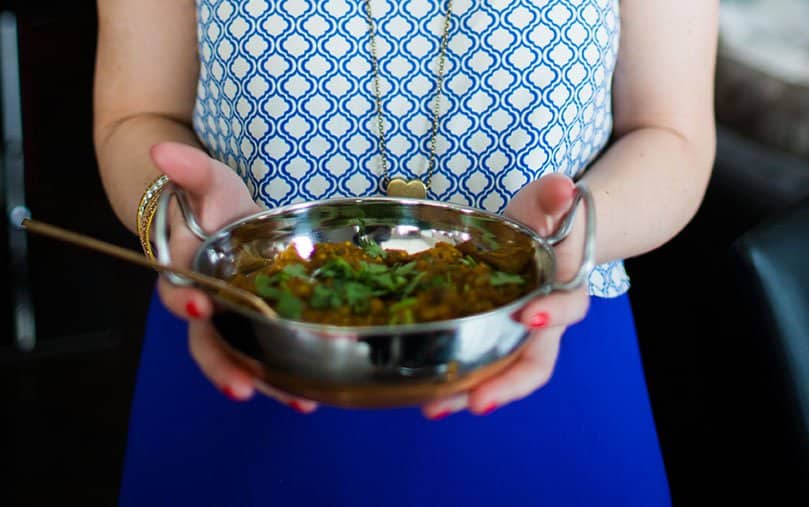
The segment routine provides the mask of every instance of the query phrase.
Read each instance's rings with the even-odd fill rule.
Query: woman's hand
[[[161,276],[158,285],[159,296],[172,313],[189,321],[189,346],[191,355],[209,380],[227,396],[235,400],[248,400],[257,389],[300,412],[311,412],[317,407],[314,402],[295,398],[259,382],[222,341],[209,321],[214,309],[213,301],[199,290],[174,286]],[[185,190],[201,226],[205,231],[213,231],[239,217],[254,213],[260,210],[250,196],[242,180],[232,169],[195,148],[178,143],[160,143],[151,149],[151,159],[171,180]],[[170,235],[169,246],[174,265],[188,267],[200,242],[186,226],[180,210],[175,205],[170,216]]]
[[[485,415],[502,406],[527,396],[547,383],[551,378],[558,354],[561,338],[566,328],[584,317],[589,305],[589,297],[585,285],[571,292],[558,292],[532,301],[525,306],[520,316],[522,323],[533,331],[516,362],[499,375],[485,382],[469,392],[433,402],[423,406],[423,412],[428,418],[439,419],[466,408],[479,415]],[[505,214],[519,220],[533,228],[543,236],[549,236],[554,232],[573,202],[574,184],[569,178],[559,175],[548,175],[527,185],[515,195],[505,210]],[[583,213],[577,213],[575,224],[568,238],[555,248],[558,265],[557,280],[565,281],[573,277],[579,268],[583,246]]]

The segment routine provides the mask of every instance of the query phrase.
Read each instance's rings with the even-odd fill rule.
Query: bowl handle
[[[585,233],[582,262],[575,276],[564,282],[555,282],[552,287],[552,291],[568,291],[578,288],[584,281],[594,267],[595,249],[595,209],[592,194],[585,182],[578,182],[575,187],[575,193],[572,205],[555,233],[546,240],[553,246],[565,240],[571,231],[579,202],[583,200],[585,207]]]
[[[204,242],[208,236],[199,224],[187,195],[183,189],[173,183],[169,183],[161,194],[157,206],[155,214],[155,243],[158,261],[164,265],[171,265],[172,261],[169,246],[168,216],[171,198],[176,197],[187,227],[196,236]],[[163,274],[172,283],[179,286],[189,286],[194,283],[189,279],[172,272],[164,272]]]

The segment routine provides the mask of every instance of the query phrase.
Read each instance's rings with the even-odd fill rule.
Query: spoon
[[[263,299],[245,290],[233,286],[223,280],[208,276],[198,272],[172,266],[166,266],[139,253],[87,236],[32,219],[28,210],[17,208],[11,212],[12,225],[29,232],[41,235],[88,249],[138,265],[152,268],[159,272],[171,272],[187,278],[208,289],[221,292],[251,306],[264,316],[273,320],[277,319],[277,314]]]

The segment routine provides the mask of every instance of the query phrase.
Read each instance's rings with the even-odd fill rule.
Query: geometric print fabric
[[[334,197],[378,195],[381,176],[371,62],[364,0],[197,0],[200,71],[194,115],[194,130],[212,155],[228,164],[242,176],[255,200],[269,207]],[[523,185],[549,172],[580,175],[606,145],[612,130],[611,83],[617,54],[620,22],[618,0],[454,0],[446,57],[434,170],[428,197],[500,212]],[[446,4],[432,0],[371,0],[376,27],[384,124],[390,175],[417,179],[427,171],[438,61]],[[620,261],[595,267],[590,277],[590,294],[609,298],[626,292],[630,283]]]

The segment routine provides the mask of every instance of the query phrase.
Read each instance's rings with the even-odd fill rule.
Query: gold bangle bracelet
[[[157,206],[158,199],[169,180],[167,176],[162,175],[150,183],[140,200],[137,215],[137,232],[143,251],[148,258],[154,260],[155,256],[152,250],[151,239],[151,228]]]

